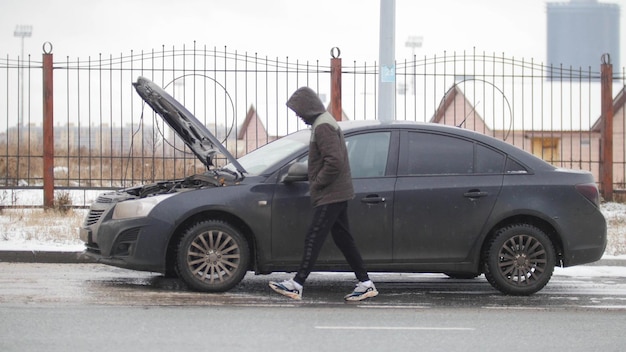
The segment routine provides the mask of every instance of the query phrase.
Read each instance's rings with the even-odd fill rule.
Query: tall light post
[[[405,41],[405,46],[411,48],[413,60],[416,61],[415,54],[416,49],[421,47],[422,46],[423,38],[422,36],[409,36],[406,42]],[[416,94],[414,86],[415,84],[415,61],[413,65],[413,70],[411,78],[411,88],[414,96]]]
[[[18,121],[18,125],[21,127],[23,126],[24,104],[24,80],[23,76],[24,58],[24,38],[32,36],[32,25],[17,25],[14,32],[14,37],[21,37],[21,55],[18,63],[20,96],[20,104]]]
[[[396,76],[395,53],[395,0],[380,0],[380,17],[379,56],[379,75],[378,120],[388,122],[395,119],[395,94]]]

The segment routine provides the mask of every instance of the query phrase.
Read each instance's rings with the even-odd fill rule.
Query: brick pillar
[[[602,107],[601,142],[601,162],[600,166],[602,194],[605,201],[613,201],[613,117],[614,113],[613,108],[613,103],[612,86],[613,82],[612,73],[612,65],[608,54],[602,55],[601,76],[601,103]]]
[[[48,42],[43,45],[43,118],[43,178],[44,208],[48,209],[54,207],[54,135],[53,130],[54,126],[53,121],[53,62],[52,45]]]
[[[340,57],[340,52],[339,48],[331,48],[331,95],[330,112],[337,121],[341,121],[343,113],[342,112],[342,95],[341,90],[342,76],[342,66]]]

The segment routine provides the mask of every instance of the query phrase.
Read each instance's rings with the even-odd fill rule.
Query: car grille
[[[98,222],[98,221],[104,212],[104,210],[97,210],[91,209],[88,214],[85,220],[85,224],[86,226],[90,226]]]
[[[96,201],[98,203],[112,203],[113,201],[114,200],[108,197],[103,196],[99,196]]]

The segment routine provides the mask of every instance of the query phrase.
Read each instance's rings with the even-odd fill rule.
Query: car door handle
[[[488,192],[486,192],[475,190],[471,190],[467,192],[462,196],[469,198],[475,198],[486,197],[488,194]]]
[[[362,203],[371,204],[383,203],[387,200],[383,197],[382,197],[374,195],[375,196],[367,196],[361,199],[361,201]]]

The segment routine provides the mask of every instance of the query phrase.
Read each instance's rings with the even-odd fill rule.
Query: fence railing
[[[52,182],[54,190],[83,189],[108,189],[187,176],[204,169],[190,151],[135,93],[131,83],[142,75],[162,86],[184,105],[218,137],[233,154],[240,156],[274,139],[304,127],[284,104],[293,91],[303,85],[313,87],[327,104],[331,104],[332,71],[338,68],[330,59],[311,61],[274,58],[220,48],[211,48],[194,44],[187,46],[123,54],[51,61],[54,79],[52,135],[54,148]],[[531,60],[509,58],[503,55],[474,52],[397,60],[395,70],[396,91],[394,119],[442,123],[470,129],[499,138],[537,155],[558,166],[592,171],[601,186],[602,138],[602,85],[600,68],[578,68],[544,65]],[[0,59],[0,130],[0,188],[43,189],[46,178],[44,170],[44,110],[42,73],[45,59],[53,59],[50,44],[39,62],[30,57]],[[344,62],[340,66],[342,116],[348,120],[379,119],[377,108],[379,71],[376,63]],[[623,92],[624,73],[612,74],[614,118],[611,188],[626,189],[624,132],[626,123]]]

